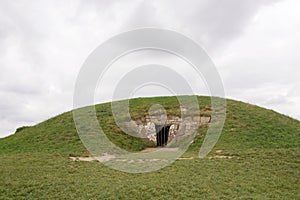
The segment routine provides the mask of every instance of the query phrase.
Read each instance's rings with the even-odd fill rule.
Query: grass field
[[[182,157],[195,157],[190,160],[178,160],[169,166],[158,171],[140,174],[130,174],[111,169],[96,161],[88,162],[75,162],[70,160],[69,156],[88,156],[89,154],[83,146],[76,132],[71,111],[50,119],[33,127],[25,127],[18,129],[16,134],[0,140],[0,199],[300,199],[300,122],[270,110],[232,100],[227,100],[227,117],[222,134],[213,151],[206,157],[201,160],[197,156],[208,126],[201,127],[196,134],[195,141]],[[97,115],[107,135],[116,145],[131,151],[139,151],[154,144],[124,134],[115,124],[110,109],[110,103],[96,105]],[[178,103],[175,97],[159,97],[155,98],[142,98],[130,100],[130,110],[133,118],[145,114],[153,103],[159,103],[164,105],[168,112],[174,114],[178,113]],[[209,97],[198,97],[202,111],[211,106]],[[210,158],[216,155],[233,156],[232,158]]]

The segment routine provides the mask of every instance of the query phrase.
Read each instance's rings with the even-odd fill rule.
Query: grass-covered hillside
[[[300,122],[276,112],[241,102],[231,100],[227,100],[227,116],[222,134],[212,152],[206,158],[198,159],[198,152],[204,138],[208,125],[200,127],[196,135],[194,142],[183,156],[190,159],[177,160],[169,166],[158,171],[139,174],[129,174],[111,169],[100,163],[95,161],[90,162],[72,161],[69,156],[89,156],[77,134],[73,119],[72,112],[68,112],[31,127],[24,127],[17,129],[16,133],[6,138],[0,139],[0,199],[300,199]],[[123,134],[121,130],[116,125],[112,116],[110,103],[96,105],[97,116],[104,131],[112,142],[121,147],[130,151],[139,151],[154,145],[151,142]],[[155,98],[140,98],[130,100],[130,112],[133,119],[147,114],[149,108],[154,104],[162,104],[170,115],[179,115],[179,104],[176,97],[157,97]],[[199,105],[203,115],[210,115],[210,97],[198,97]]]

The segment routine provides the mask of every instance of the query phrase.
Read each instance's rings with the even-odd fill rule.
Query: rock
[[[198,122],[200,123],[201,121],[201,117],[199,116],[194,116],[193,119],[193,121]]]
[[[146,136],[148,139],[154,142],[156,142],[156,133],[155,124],[152,122],[148,122],[146,126],[145,125]]]
[[[203,124],[210,123],[211,117],[201,117],[201,118],[200,122],[201,120],[201,124]]]

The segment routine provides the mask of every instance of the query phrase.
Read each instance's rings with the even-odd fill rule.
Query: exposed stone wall
[[[169,144],[176,136],[180,136],[190,134],[192,134],[192,130],[203,124],[206,124],[210,122],[210,117],[196,116],[191,116],[185,117],[184,121],[181,117],[175,116],[170,116],[166,117],[165,115],[156,115],[154,116],[144,116],[134,121],[127,123],[127,128],[128,128],[138,133],[138,136],[142,138],[147,138],[152,141],[156,143],[156,132],[155,125],[171,126],[170,127],[168,141]]]

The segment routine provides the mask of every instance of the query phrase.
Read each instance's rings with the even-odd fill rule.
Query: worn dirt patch
[[[195,158],[193,157],[179,157],[181,158],[177,158],[177,160],[191,160]]]
[[[159,151],[176,151],[179,149],[177,148],[167,148],[169,147],[165,148],[167,147],[163,148],[165,147],[158,148],[152,147],[154,148],[146,148],[140,152],[148,153],[146,152],[149,152],[161,150]]]
[[[222,150],[218,150],[214,151],[218,154],[218,153],[222,153],[224,151]]]
[[[88,162],[95,161],[106,162],[116,158],[116,157],[117,156],[106,153],[105,152],[102,156],[96,157],[90,157],[92,156],[86,157],[68,157],[73,161],[83,161]],[[156,151],[158,150],[163,151],[176,151],[179,149],[177,148],[147,148],[143,150],[140,152],[146,153]],[[123,159],[117,159],[114,161],[123,162],[133,162],[133,160]],[[195,158],[193,157],[184,157],[180,158],[177,158],[177,160],[191,160]],[[153,162],[160,161],[165,161],[162,159],[158,159],[152,158],[154,159],[149,159],[147,160]],[[137,161],[143,163],[141,162],[145,162],[141,160],[137,160]]]
[[[105,153],[106,154],[101,155],[103,156],[97,157],[68,157],[73,161],[84,161],[88,162],[95,161],[105,162],[110,160],[116,157],[117,156],[113,155]]]
[[[207,158],[211,159],[215,159],[213,158],[220,159],[228,159],[237,158],[237,156],[222,155],[218,155],[220,154],[224,151],[221,149],[217,149],[219,150],[215,150],[216,155],[210,156]]]
[[[73,161],[84,161],[88,162],[96,160],[94,157],[68,157]]]
[[[222,155],[216,155],[208,157],[210,159],[216,159],[214,158],[219,159],[229,159],[236,158],[236,156],[232,156]]]

